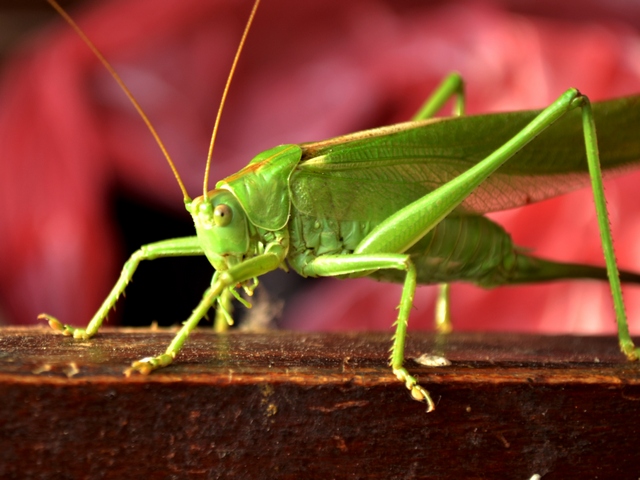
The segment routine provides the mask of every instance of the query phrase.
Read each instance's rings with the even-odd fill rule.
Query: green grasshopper
[[[640,159],[640,135],[629,125],[640,125],[640,95],[592,104],[577,89],[569,89],[546,109],[464,117],[464,84],[457,73],[446,78],[411,121],[301,145],[281,145],[259,154],[241,171],[218,182],[214,190],[208,191],[209,168],[220,115],[237,61],[258,5],[256,1],[231,70],[216,121],[204,175],[203,195],[192,200],[152,126],[116,73],[88,39],[53,0],[48,0],[69,22],[110,71],[141,114],[165,154],[184,196],[185,205],[195,224],[196,236],[166,240],[142,246],[125,264],[118,281],[85,329],[64,325],[51,315],[41,314],[54,329],[83,340],[93,337],[133,276],[140,261],[172,256],[205,255],[216,270],[209,287],[164,354],[135,361],[125,373],[146,373],[171,364],[193,329],[217,302],[216,325],[231,323],[230,303],[234,297],[242,301],[238,289],[253,293],[258,277],[277,268],[291,268],[304,277],[336,276],[341,278],[366,277],[403,284],[390,361],[394,375],[406,385],[414,399],[426,402],[430,412],[435,406],[429,394],[403,366],[407,324],[417,283],[442,285],[437,319],[443,331],[448,328],[448,282],[465,281],[485,287],[572,278],[609,279],[615,306],[621,351],[632,361],[640,356],[629,334],[619,280],[640,283],[640,274],[618,271],[613,250],[600,169],[615,171],[635,167]],[[520,206],[581,187],[590,174],[607,268],[563,263],[536,258],[514,244],[505,230],[482,215],[487,212]],[[433,119],[434,115],[453,97],[455,105],[453,117]],[[540,183],[553,178],[550,188]]]

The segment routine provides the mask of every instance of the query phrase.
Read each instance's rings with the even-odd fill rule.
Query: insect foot
[[[132,373],[137,372],[144,375],[148,375],[152,371],[159,368],[164,367],[172,363],[174,355],[166,353],[155,357],[147,357],[132,363],[131,367],[125,370],[124,373],[128,378]]]
[[[72,336],[77,339],[86,340],[92,336],[87,333],[85,329],[72,327],[72,326],[63,324],[58,320],[54,317],[47,314],[40,314],[37,319],[42,319],[47,321],[52,329],[60,332],[64,335],[68,336]]]
[[[410,391],[412,398],[418,401],[426,402],[428,406],[427,413],[431,412],[435,410],[435,405],[428,391],[419,385],[414,377],[410,375],[406,369],[402,367],[402,368],[393,369],[393,372],[399,380],[405,383],[406,388]]]

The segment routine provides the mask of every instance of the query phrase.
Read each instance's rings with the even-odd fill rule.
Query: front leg
[[[205,255],[196,236],[166,240],[145,245],[134,253],[124,265],[120,277],[85,329],[63,324],[53,316],[43,313],[37,318],[46,320],[53,329],[78,339],[86,340],[96,334],[108,314],[124,291],[141,261],[167,257]]]
[[[225,271],[217,271],[213,279],[211,287],[206,290],[202,299],[169,345],[164,354],[153,357],[146,357],[131,364],[133,365],[124,372],[128,376],[134,372],[138,372],[142,374],[147,374],[156,369],[170,364],[179,352],[190,334],[209,310],[217,299],[225,292],[248,280],[278,268],[282,261],[284,254],[279,252],[270,252],[247,260]]]

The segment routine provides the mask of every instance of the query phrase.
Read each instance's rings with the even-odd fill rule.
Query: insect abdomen
[[[456,281],[464,281],[481,284],[486,286],[507,283],[511,267],[515,262],[517,253],[510,236],[504,229],[485,217],[479,216],[459,216],[455,215],[446,218],[416,244],[407,251],[416,266],[419,284],[429,284]],[[387,281],[402,282],[405,276],[400,272],[388,271],[381,271],[371,275],[378,279]]]

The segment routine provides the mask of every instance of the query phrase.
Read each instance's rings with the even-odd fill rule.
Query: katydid
[[[217,323],[231,322],[228,303],[241,287],[251,293],[259,277],[270,270],[291,268],[303,276],[369,277],[403,284],[391,355],[391,368],[417,400],[426,401],[431,411],[435,407],[428,393],[403,366],[406,330],[416,284],[467,281],[484,287],[571,278],[609,279],[615,304],[621,350],[632,361],[640,355],[629,336],[607,217],[600,168],[619,172],[637,165],[640,140],[631,126],[640,124],[640,95],[592,104],[575,89],[569,89],[545,110],[462,117],[464,97],[461,77],[455,74],[447,78],[411,121],[318,142],[278,146],[256,156],[243,170],[218,182],[214,190],[208,191],[209,165],[221,109],[218,114],[204,176],[203,195],[191,200],[171,160],[166,156],[183,193],[186,207],[195,222],[196,236],[162,241],[143,246],[127,261],[115,286],[85,330],[62,324],[50,315],[43,314],[53,328],[83,340],[94,335],[130,280],[140,261],[171,256],[205,255],[216,270],[209,289],[164,354],[135,361],[126,373],[146,373],[171,363],[193,329],[214,304],[218,305]],[[537,258],[514,246],[507,232],[481,214],[531,203],[581,187],[591,178],[607,268],[558,263]],[[443,119],[430,118],[453,96],[457,101],[455,116]],[[439,317],[446,319],[448,300],[444,286]],[[640,275],[622,271],[621,280],[640,283]],[[258,4],[257,0],[241,42],[241,48]],[[85,41],[102,58],[86,36]]]

